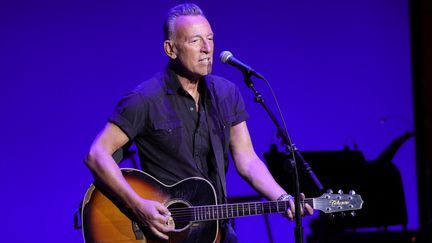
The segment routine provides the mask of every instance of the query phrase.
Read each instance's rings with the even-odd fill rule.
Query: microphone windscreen
[[[232,56],[233,56],[231,52],[227,51],[223,51],[222,53],[221,51],[220,58],[221,62],[223,63],[227,63],[228,59]]]

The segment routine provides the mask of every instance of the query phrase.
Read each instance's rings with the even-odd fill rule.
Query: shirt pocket
[[[163,151],[169,152],[171,153],[179,150],[183,141],[183,125],[181,120],[172,120],[174,121],[169,121],[153,122],[153,130],[151,134],[152,139],[153,143]]]

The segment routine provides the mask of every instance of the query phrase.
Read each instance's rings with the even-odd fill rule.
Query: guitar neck
[[[239,217],[259,215],[275,213],[284,213],[289,207],[289,201],[267,201],[265,202],[237,203],[235,204],[208,205],[204,206],[197,206],[189,208],[192,214],[192,221],[201,221],[214,220],[234,218]],[[306,199],[302,202],[310,204],[313,208],[313,198],[311,199]]]

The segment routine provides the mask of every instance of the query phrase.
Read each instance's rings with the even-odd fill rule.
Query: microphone
[[[249,66],[245,64],[239,60],[235,58],[231,52],[227,51],[223,51],[220,55],[221,62],[224,63],[229,64],[237,68],[243,72],[246,73],[250,74],[254,76],[263,80],[265,80],[265,79],[262,75],[255,71]]]

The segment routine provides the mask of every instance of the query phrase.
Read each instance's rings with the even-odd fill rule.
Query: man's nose
[[[205,40],[202,42],[201,51],[206,53],[210,52],[212,47],[210,41],[206,40]]]

